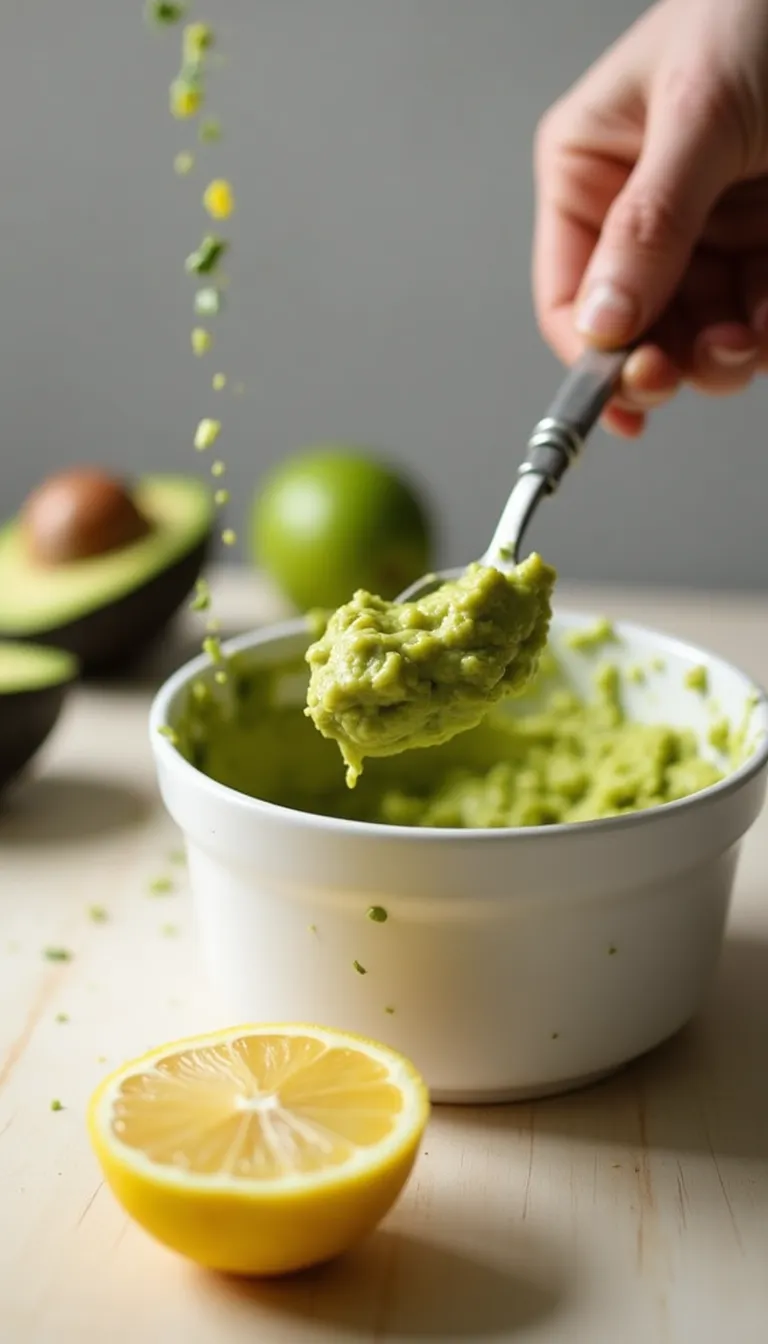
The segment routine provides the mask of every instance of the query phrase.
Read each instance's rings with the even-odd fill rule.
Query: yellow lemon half
[[[90,1101],[88,1121],[91,1140],[109,1186],[126,1211],[159,1241],[208,1268],[249,1275],[273,1275],[297,1270],[336,1257],[372,1229],[391,1207],[409,1176],[429,1114],[427,1087],[411,1063],[387,1047],[353,1035],[313,1025],[247,1025],[172,1043],[123,1066],[102,1082]]]

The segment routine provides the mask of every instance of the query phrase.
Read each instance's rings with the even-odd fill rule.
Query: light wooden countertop
[[[768,816],[762,816],[745,845],[725,952],[710,1003],[700,1019],[671,1043],[601,1086],[559,1100],[502,1108],[435,1111],[412,1182],[390,1219],[363,1247],[333,1266],[293,1281],[258,1287],[201,1274],[155,1244],[127,1220],[101,1181],[82,1123],[87,1098],[106,1068],[167,1039],[218,1024],[198,969],[184,870],[170,862],[179,840],[158,799],[145,730],[152,670],[144,679],[76,692],[33,777],[10,797],[0,821],[0,1338],[10,1344],[103,1344],[111,1330],[116,1344],[374,1341],[545,1340],[550,1344],[763,1344],[768,1337]],[[768,684],[768,596],[708,598],[570,589],[570,605],[643,620],[716,649]],[[242,572],[218,579],[216,600],[229,625],[243,629],[280,611],[256,579]],[[174,878],[173,894],[152,897],[149,882],[166,873]],[[42,953],[51,944],[73,949],[72,961],[54,965]],[[88,917],[94,904],[107,908],[106,923]]]

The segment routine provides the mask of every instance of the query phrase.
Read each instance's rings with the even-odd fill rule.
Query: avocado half
[[[0,641],[0,793],[22,771],[46,740],[58,720],[66,694],[78,675],[78,663],[74,656],[62,650],[29,644]]]
[[[29,641],[69,652],[79,660],[83,674],[110,672],[135,660],[162,631],[191,590],[205,562],[212,535],[214,507],[207,483],[191,477],[151,476],[138,481],[129,493],[151,528],[147,535],[118,549],[53,565],[40,564],[29,554],[19,517],[0,528],[0,639]]]

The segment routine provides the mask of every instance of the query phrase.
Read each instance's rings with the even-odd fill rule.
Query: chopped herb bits
[[[201,121],[198,130],[198,137],[201,143],[214,143],[220,141],[222,134],[222,129],[219,121],[213,118],[209,118]]]
[[[219,435],[221,428],[221,423],[215,419],[205,418],[200,421],[197,428],[194,439],[194,446],[199,451],[205,451],[214,445]]]
[[[198,327],[193,329],[191,335],[191,344],[195,355],[201,356],[209,351],[213,344],[213,339],[211,335],[207,330]]]
[[[187,257],[185,265],[188,272],[199,274],[210,274],[215,268],[227,250],[228,244],[225,240],[215,235],[206,235],[197,249]]]
[[[223,300],[219,290],[213,287],[206,287],[197,291],[194,302],[195,312],[201,316],[213,316],[220,312]]]
[[[145,7],[145,16],[150,22],[163,26],[169,26],[180,22],[186,14],[186,3],[172,3],[168,0],[147,0]]]
[[[213,219],[226,219],[234,212],[234,198],[231,186],[228,181],[221,179],[215,179],[209,183],[204,193],[203,200],[204,207]]]

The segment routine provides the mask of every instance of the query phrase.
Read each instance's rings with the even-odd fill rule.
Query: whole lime
[[[365,449],[321,444],[287,460],[269,474],[254,499],[251,528],[251,548],[254,561],[272,577],[285,595],[302,611],[314,607],[335,608],[349,599],[358,587],[390,599],[431,567],[431,527],[426,507],[413,488],[397,471]]]

